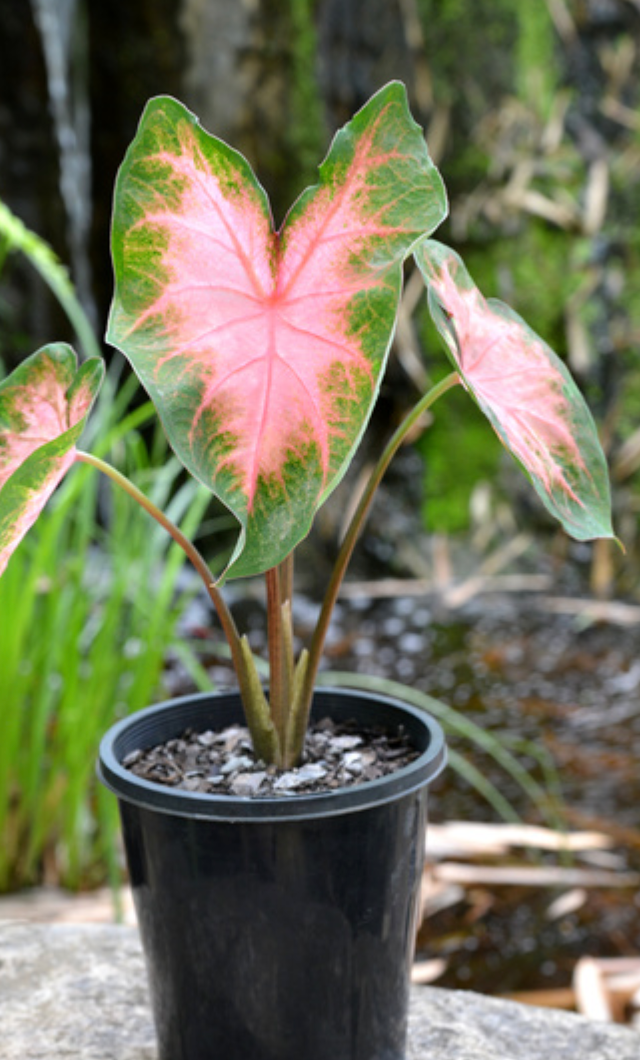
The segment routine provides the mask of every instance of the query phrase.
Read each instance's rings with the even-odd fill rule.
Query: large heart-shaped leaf
[[[377,394],[394,327],[402,279],[402,262],[418,240],[433,231],[446,215],[445,188],[428,154],[422,133],[409,114],[404,87],[396,82],[383,89],[338,133],[320,170],[320,183],[302,194],[279,232],[274,231],[268,200],[244,157],[200,128],[196,118],[174,99],[160,98],[150,101],[117,179],[112,240],[116,285],[107,338],[129,357],[157,408],[171,443],[184,465],[234,512],[243,528],[229,570],[235,575],[257,573],[278,564],[308,531],[314,512],[342,477],[360,439]]]
[[[33,523],[75,458],[75,446],[101,383],[104,371],[103,362],[96,357],[87,361],[78,369],[75,352],[66,344],[53,344],[41,349],[27,359],[0,384],[0,574],[5,568],[10,556]]]
[[[430,311],[464,385],[490,421],[502,441],[524,468],[546,507],[573,537],[583,541],[598,537],[613,537],[608,472],[593,418],[567,368],[539,336],[510,307],[495,299],[485,300],[456,253],[436,241],[424,241],[414,255],[427,283]]]

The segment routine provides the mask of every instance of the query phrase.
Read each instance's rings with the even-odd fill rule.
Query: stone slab
[[[47,925],[0,921],[0,1060],[157,1060],[143,960],[136,930],[128,926],[63,924]],[[581,1016],[547,1009],[539,1009],[472,993],[429,987],[413,987],[407,1060],[590,1060],[640,1060],[640,1034],[626,1028],[589,1021]]]

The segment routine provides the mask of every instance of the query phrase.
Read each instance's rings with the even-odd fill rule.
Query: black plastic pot
[[[98,770],[102,782],[118,796],[131,881],[148,970],[161,1060],[400,1060],[404,1058],[409,980],[426,821],[427,786],[444,766],[446,755],[442,731],[434,720],[416,709],[383,697],[342,690],[320,690],[314,700],[313,715],[359,720],[407,730],[422,753],[414,763],[389,777],[325,795],[251,799],[183,792],[142,781],[120,766],[128,752],[157,744],[190,729],[219,728],[239,720],[242,711],[236,694],[201,695],[174,700],[140,712],[115,725],[102,740]]]

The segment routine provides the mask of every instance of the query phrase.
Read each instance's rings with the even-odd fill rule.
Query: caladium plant
[[[0,571],[62,476],[79,460],[94,465],[125,488],[184,548],[204,582],[228,640],[256,753],[266,761],[288,769],[301,755],[316,675],[332,610],[359,531],[387,466],[421,414],[452,386],[463,384],[529,477],[546,507],[575,538],[613,537],[607,469],[592,417],[563,363],[508,306],[482,297],[456,253],[429,238],[447,215],[446,192],[420,130],[410,115],[403,86],[394,82],[377,93],[335,137],[315,185],[303,193],[276,231],[267,198],[245,158],[206,131],[183,105],[167,96],[150,100],[119,173],[115,193],[112,248],[116,283],[106,339],[127,356],[155,405],[171,445],[184,466],[232,511],[239,523],[238,541],[225,571],[215,576],[191,541],[116,469],[75,446],[103,373],[95,358],[78,367],[72,349],[57,344],[38,351],[0,386]],[[293,648],[292,611],[293,553],[311,526],[314,514],[340,482],[361,440],[377,396],[393,336],[406,258],[413,255],[425,279],[431,312],[453,362],[453,372],[420,399],[381,454],[341,544],[314,635],[296,661]],[[270,674],[268,695],[264,692],[247,638],[239,633],[222,594],[225,579],[265,574]]]

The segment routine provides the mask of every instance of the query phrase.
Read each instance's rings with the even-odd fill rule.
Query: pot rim
[[[237,710],[240,700],[238,692],[204,692],[174,698],[136,712],[115,723],[101,739],[96,769],[99,780],[120,799],[158,812],[198,819],[265,822],[277,820],[326,817],[368,809],[398,799],[430,784],[444,768],[447,758],[444,734],[438,722],[423,710],[388,696],[348,688],[324,687],[315,690],[312,714],[317,717],[345,707],[342,716],[368,723],[403,724],[422,750],[413,762],[388,776],[327,792],[264,797],[248,797],[225,794],[205,794],[166,787],[138,777],[120,764],[126,755],[139,747],[149,747],[175,736],[189,727],[200,724],[219,729],[238,720],[229,715]],[[208,717],[214,712],[221,715],[217,721]]]

